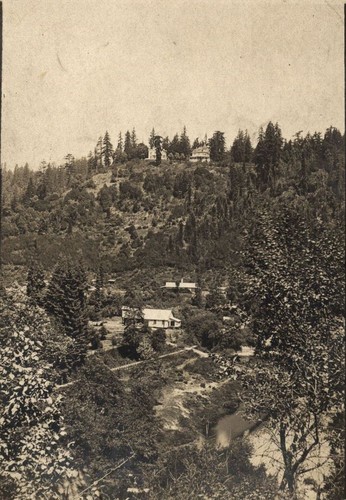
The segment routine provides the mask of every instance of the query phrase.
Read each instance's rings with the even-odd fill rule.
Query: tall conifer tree
[[[117,147],[117,151],[122,152],[123,152],[123,141],[122,134],[123,133],[119,132],[118,139]]]
[[[124,151],[127,155],[128,159],[131,159],[132,157],[133,150],[132,146],[131,133],[128,131],[126,131],[124,145]]]
[[[209,140],[210,152],[210,159],[217,162],[220,161],[224,158],[225,150],[225,142],[224,133],[219,131],[216,131],[213,135],[213,137]]]
[[[36,263],[32,263],[28,271],[27,280],[27,295],[31,298],[38,304],[42,304],[43,293],[46,286],[44,280],[45,276],[41,265]]]
[[[45,300],[45,307],[47,311],[55,320],[58,325],[66,335],[74,340],[74,357],[76,364],[82,363],[86,354],[88,341],[87,332],[87,307],[86,293],[87,283],[85,270],[81,264],[69,260],[60,260],[54,270],[48,288]]]
[[[155,131],[154,127],[153,126],[151,133],[150,132],[149,142],[149,146],[150,148],[154,148],[154,139],[156,134]]]
[[[103,141],[102,150],[103,162],[106,168],[109,168],[112,162],[113,152],[113,145],[112,145],[108,131],[106,131]]]
[[[184,125],[183,131],[180,137],[180,153],[184,155],[185,157],[186,158],[190,156],[191,152],[191,146],[189,137],[187,135],[187,131],[185,126]]]
[[[133,151],[135,151],[137,146],[137,138],[135,128],[133,128],[131,135],[131,144]]]

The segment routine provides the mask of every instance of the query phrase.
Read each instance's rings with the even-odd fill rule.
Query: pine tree
[[[178,134],[175,134],[170,144],[169,152],[174,154],[179,153],[180,153],[180,142]]]
[[[75,159],[73,155],[69,153],[69,154],[66,155],[65,160],[65,172],[66,170],[68,184],[70,184],[72,179],[75,174]]]
[[[252,150],[251,141],[247,131],[243,132],[242,130],[239,130],[237,135],[234,141],[230,151],[231,152],[232,160],[237,163],[242,163],[244,164],[250,162],[252,157]]]
[[[162,149],[162,137],[160,136],[155,136],[154,141],[154,145],[156,153],[156,164],[158,167],[161,163],[161,161],[162,153],[161,155]]]
[[[264,133],[262,128],[260,129],[258,142],[254,154],[254,160],[257,165],[259,184],[262,189],[266,189],[270,185],[274,188],[276,180],[276,171],[280,161],[283,143],[281,130],[277,122],[274,126],[273,122],[269,122]]]
[[[180,221],[179,224],[179,226],[176,238],[176,242],[178,246],[182,248],[184,244],[184,225],[182,221]]]
[[[40,200],[44,200],[48,193],[47,192],[47,186],[44,178],[42,178],[37,187],[36,192],[37,195]],[[70,177],[69,181],[71,179]]]
[[[87,158],[88,172],[88,174],[89,176],[93,174],[94,168],[94,160],[92,152],[90,151]]]
[[[122,134],[120,131],[118,138],[118,141],[116,150],[114,156],[114,161],[117,163],[124,163],[128,158],[128,157],[124,150],[124,144]]]
[[[23,196],[23,204],[26,206],[28,206],[30,202],[31,199],[35,196],[36,192],[36,191],[32,177],[30,177],[27,187],[27,188]]]
[[[35,301],[38,305],[42,305],[43,293],[46,286],[44,278],[45,278],[44,272],[41,265],[36,263],[32,263],[28,271],[27,280],[27,285],[26,289],[27,291],[27,295]]]
[[[201,283],[199,278],[197,281],[197,287],[195,291],[194,295],[191,300],[192,305],[197,306],[195,307],[201,308],[203,307],[203,303],[202,288]]]
[[[109,168],[112,162],[113,152],[114,154],[113,146],[111,142],[110,137],[108,132],[107,130],[103,139],[102,152],[103,161],[104,165],[107,169]]]
[[[169,151],[170,143],[169,137],[167,136],[163,139],[162,144],[162,149],[165,151]]]
[[[172,235],[169,235],[168,243],[167,245],[167,249],[168,253],[172,254],[174,251],[174,247]]]
[[[134,152],[136,150],[137,144],[137,138],[135,128],[133,128],[131,135],[131,146]]]
[[[198,246],[197,233],[196,228],[194,228],[191,239],[190,238],[190,243],[188,251],[190,257],[192,261],[193,262],[197,263],[198,261]]]
[[[262,125],[259,130],[257,146],[256,146],[254,154],[254,160],[256,164],[256,165],[260,166],[264,164],[265,160],[264,143],[264,131]]]
[[[97,165],[97,170],[99,170],[102,166],[102,157],[103,139],[101,135],[98,139],[95,150],[96,161]]]
[[[93,165],[93,171],[97,173],[98,171],[99,166],[98,153],[97,147],[94,148]]]
[[[49,162],[48,165],[44,175],[44,182],[46,186],[48,196],[50,194],[51,194],[56,191],[56,185],[55,181],[53,168],[51,164]]]
[[[192,243],[194,236],[196,232],[196,218],[193,212],[190,212],[190,213],[186,221],[184,233],[184,238],[187,243]]]
[[[66,335],[74,340],[74,349],[73,355],[76,364],[80,364],[84,360],[86,353],[88,341],[87,328],[87,308],[86,293],[87,283],[85,270],[80,263],[74,263],[69,259],[59,261],[53,272],[48,288],[45,299],[45,307],[48,314],[52,316],[58,325]]]
[[[22,176],[23,180],[23,186],[27,185],[31,176],[30,167],[29,169],[29,164],[26,162],[23,168]]]
[[[188,158],[190,156],[191,152],[191,147],[189,138],[187,135],[186,127],[184,125],[183,131],[180,138],[180,153],[183,154],[184,154],[185,158]]]
[[[251,162],[253,153],[253,150],[250,137],[247,130],[245,131],[244,144],[244,163],[248,163]]]
[[[127,155],[128,159],[131,159],[133,156],[133,151],[132,146],[131,135],[129,131],[126,131],[125,138],[124,147],[124,151]]]
[[[119,132],[118,139],[117,147],[117,151],[122,153],[123,151],[123,143],[122,134],[123,133]]]
[[[243,148],[244,150],[244,136],[243,131],[239,129],[238,133],[235,139],[234,140],[230,151],[231,153],[232,160],[237,163],[243,162],[244,153]]]
[[[154,140],[155,136],[156,136],[154,127],[153,126],[151,133],[150,132],[149,142],[149,146],[150,148],[154,148]]]
[[[110,209],[112,205],[112,200],[110,188],[108,188],[106,184],[100,190],[97,198],[102,208],[103,212],[106,212],[108,218],[110,215]]]
[[[219,131],[216,131],[213,135],[213,137],[209,140],[210,152],[210,156],[211,160],[218,162],[220,161],[224,158],[225,150],[225,142],[224,133]]]

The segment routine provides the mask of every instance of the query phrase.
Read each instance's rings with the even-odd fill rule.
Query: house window
[[[153,324],[155,324],[156,326],[157,321],[155,320],[153,320]]]
[[[171,321],[170,324],[171,327],[174,327],[175,326],[175,322],[173,321]]]

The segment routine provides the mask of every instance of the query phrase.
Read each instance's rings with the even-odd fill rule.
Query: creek
[[[238,437],[243,435],[246,431],[252,432],[259,424],[253,421],[245,420],[241,414],[241,407],[235,413],[221,417],[216,425],[214,429],[215,433],[216,446],[223,448],[228,446],[232,440]]]

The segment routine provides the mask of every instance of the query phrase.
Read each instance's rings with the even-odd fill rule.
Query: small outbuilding
[[[148,152],[148,156],[146,159],[146,160],[151,161],[156,161],[156,148],[149,148]],[[161,159],[162,161],[166,161],[167,159],[167,152],[166,150],[162,150],[161,153]]]
[[[126,306],[122,306],[121,311],[122,319],[122,323],[125,325],[129,323],[139,323],[143,321],[143,315],[140,309],[132,307]]]
[[[180,282],[171,281],[167,281],[163,287],[164,288],[177,291],[188,291],[192,292],[196,290],[197,286],[195,282],[185,282],[183,278],[181,278]]]

